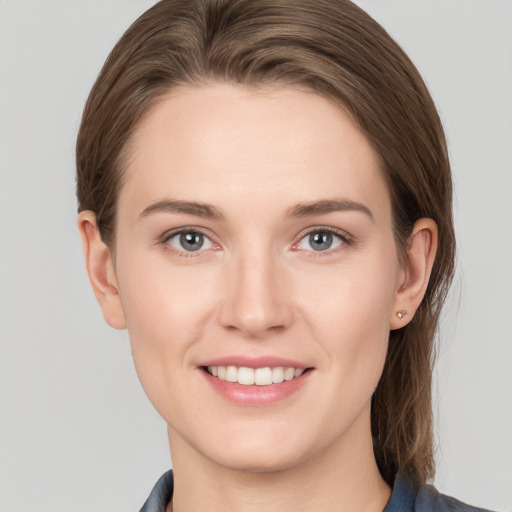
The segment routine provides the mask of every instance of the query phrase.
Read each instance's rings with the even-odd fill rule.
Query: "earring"
[[[408,312],[407,310],[403,310],[396,313],[397,317],[401,320],[408,314]]]

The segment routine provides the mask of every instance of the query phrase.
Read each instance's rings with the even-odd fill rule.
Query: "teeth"
[[[272,368],[268,367],[254,369],[246,367],[226,366],[210,366],[206,369],[210,375],[217,377],[222,380],[230,382],[237,382],[243,385],[251,385],[266,386],[291,380],[299,377],[304,373],[305,369],[288,367],[289,368],[279,367]]]
[[[284,369],[281,367],[277,367],[272,370],[272,379],[273,383],[280,383],[284,381]]]
[[[238,378],[238,371],[237,367],[233,366],[228,366],[226,370],[226,381],[231,382],[237,382]]]
[[[287,368],[284,373],[284,379],[287,381],[291,380],[294,378],[295,374],[295,369],[293,368]]]
[[[259,368],[254,371],[255,375],[255,384],[258,385],[269,385],[273,383],[272,378],[272,370],[269,368]]]
[[[237,382],[244,385],[253,385],[255,382],[255,371],[251,368],[241,367],[238,371],[238,377]]]

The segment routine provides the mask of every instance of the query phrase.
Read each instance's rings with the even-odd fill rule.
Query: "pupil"
[[[330,248],[332,244],[332,234],[328,232],[318,232],[310,235],[310,244],[312,248],[316,251],[321,251],[326,250]]]
[[[200,250],[204,242],[204,238],[203,235],[199,233],[190,232],[181,234],[180,238],[180,242],[183,248],[189,251],[195,251]]]

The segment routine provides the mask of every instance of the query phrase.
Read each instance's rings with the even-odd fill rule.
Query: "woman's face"
[[[403,275],[393,239],[390,197],[371,146],[346,113],[318,95],[288,88],[259,90],[223,85],[175,89],[144,119],[133,139],[118,207],[115,273],[137,372],[149,398],[168,424],[172,451],[187,451],[226,467],[261,471],[288,468],[324,453],[336,453],[368,442],[370,438],[370,400],[382,372],[396,298]]]

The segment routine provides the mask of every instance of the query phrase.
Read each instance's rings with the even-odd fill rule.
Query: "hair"
[[[388,353],[382,376],[372,399],[371,419],[375,456],[382,476],[391,485],[399,472],[417,488],[435,475],[431,386],[438,319],[453,275],[455,246],[452,213],[452,182],[444,132],[433,101],[419,73],[400,47],[374,19],[348,0],[162,0],[147,11],[127,30],[110,54],[93,87],[84,110],[76,147],[78,209],[95,211],[101,238],[113,251],[115,247],[116,203],[123,183],[123,163],[131,137],[143,118],[174,87],[227,83],[250,87],[289,86],[310,90],[336,103],[348,112],[373,146],[388,185],[392,203],[394,236],[399,256],[404,258],[414,222],[423,217],[434,218],[439,230],[439,245],[426,295],[409,325],[390,332]]]

